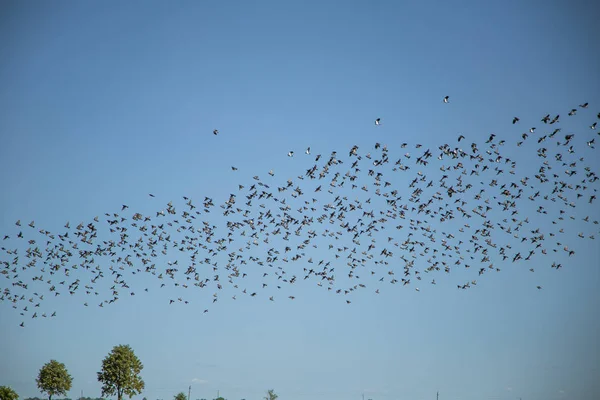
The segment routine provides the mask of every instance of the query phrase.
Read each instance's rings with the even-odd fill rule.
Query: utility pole
[[[190,400],[191,388],[191,384],[189,387],[188,396],[188,400]]]
[[[439,400],[439,391],[437,391],[436,398],[436,400]]]

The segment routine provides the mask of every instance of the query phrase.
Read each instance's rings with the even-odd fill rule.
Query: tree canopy
[[[47,393],[49,400],[51,400],[53,395],[65,395],[71,389],[72,383],[72,378],[68,372],[64,364],[60,363],[55,360],[51,360],[40,369],[36,382],[38,387],[42,393]]]
[[[0,386],[0,400],[17,400],[19,396],[18,395],[13,389],[7,386]]]
[[[141,393],[145,386],[144,382],[139,374],[144,366],[134,353],[129,345],[119,345],[114,347],[107,357],[102,361],[102,370],[98,373],[98,381],[102,383],[102,396],[111,395],[117,395],[117,399],[121,400],[124,394],[130,397]]]
[[[177,394],[174,398],[174,400],[187,400],[187,397],[184,392],[181,392]]]
[[[277,393],[276,395],[273,389],[271,389],[267,391],[267,395],[263,398],[266,400],[276,400],[278,397]]]

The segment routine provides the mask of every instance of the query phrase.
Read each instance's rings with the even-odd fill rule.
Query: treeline
[[[62,399],[58,399],[53,398],[52,400],[109,400],[102,397],[78,397],[74,399],[73,399],[69,397],[66,397]],[[46,397],[28,397],[24,399],[22,400],[48,400],[48,398]]]
[[[97,379],[102,385],[101,397],[76,397],[72,399],[68,397],[59,398],[54,396],[66,396],[71,389],[73,379],[67,370],[65,364],[52,359],[41,368],[35,381],[40,392],[49,397],[28,397],[23,400],[71,400],[109,400],[105,396],[117,396],[117,400],[124,400],[122,395],[127,395],[130,399],[135,395],[140,395],[146,385],[139,374],[144,367],[129,345],[114,346],[107,357],[102,360],[102,369],[97,374]],[[19,395],[11,388],[7,386],[0,386],[0,400],[19,400]]]
[[[51,400],[107,400],[109,399],[103,398],[98,398],[100,397],[95,398],[87,397],[79,397],[74,399],[68,398],[54,398]],[[36,397],[29,397],[24,399],[25,400],[48,400],[47,397],[42,398]]]

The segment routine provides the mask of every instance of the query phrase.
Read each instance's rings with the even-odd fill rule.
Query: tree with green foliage
[[[276,400],[278,397],[277,393],[276,395],[273,389],[271,389],[267,391],[267,396],[264,397],[265,400]]]
[[[111,395],[117,395],[117,400],[121,400],[124,394],[130,397],[141,393],[145,386],[144,382],[139,374],[144,366],[134,353],[129,345],[114,346],[111,352],[102,362],[102,371],[97,373],[98,377],[98,381],[102,383],[102,396]]]
[[[174,398],[174,400],[187,400],[187,397],[184,392],[181,392],[177,394]]]
[[[65,396],[67,392],[71,389],[72,382],[72,378],[68,372],[64,364],[60,363],[55,360],[51,360],[40,369],[37,379],[36,378],[37,385],[41,392],[47,394],[49,400],[52,400],[52,396],[57,395],[61,395]]]
[[[11,388],[7,386],[0,386],[0,400],[18,400],[18,394]]]

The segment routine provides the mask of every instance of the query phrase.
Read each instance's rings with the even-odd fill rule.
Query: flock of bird
[[[598,212],[595,203],[599,177],[585,159],[599,157],[594,152],[598,112],[585,134],[562,133],[560,116],[544,115],[539,128],[529,127],[514,140],[490,134],[483,143],[468,143],[463,135],[434,149],[406,143],[393,149],[379,143],[365,150],[355,145],[343,152],[332,151],[328,156],[312,155],[310,147],[303,152],[310,165],[296,177],[278,182],[272,169],[265,180],[258,176],[240,185],[220,203],[209,197],[195,201],[185,195],[180,205],[171,201],[150,215],[132,210],[126,205],[85,222],[65,225],[55,232],[38,228],[34,222],[15,222],[14,232],[0,236],[0,300],[10,303],[20,314],[31,318],[56,316],[56,312],[45,311],[40,304],[50,297],[75,295],[79,290],[88,296],[83,305],[101,307],[116,302],[122,295],[134,296],[137,277],[144,274],[157,279],[156,287],[177,287],[182,294],[201,287],[214,304],[229,288],[233,297],[264,295],[274,302],[277,297],[296,298],[285,290],[306,280],[343,297],[350,304],[352,292],[365,289],[378,294],[384,284],[413,287],[416,291],[453,271],[466,279],[456,286],[464,290],[476,285],[481,276],[498,271],[509,262],[533,272],[544,265],[556,269],[562,268],[561,258],[575,256],[570,240],[594,239],[598,231]],[[519,147],[526,153],[527,163],[523,167],[511,158]],[[586,102],[569,111],[567,119],[588,108]],[[168,299],[169,303],[190,303],[182,296]],[[546,264],[529,262],[542,257],[550,258]],[[566,233],[571,225],[578,228],[577,234]],[[513,117],[512,124],[521,124],[519,117]]]

